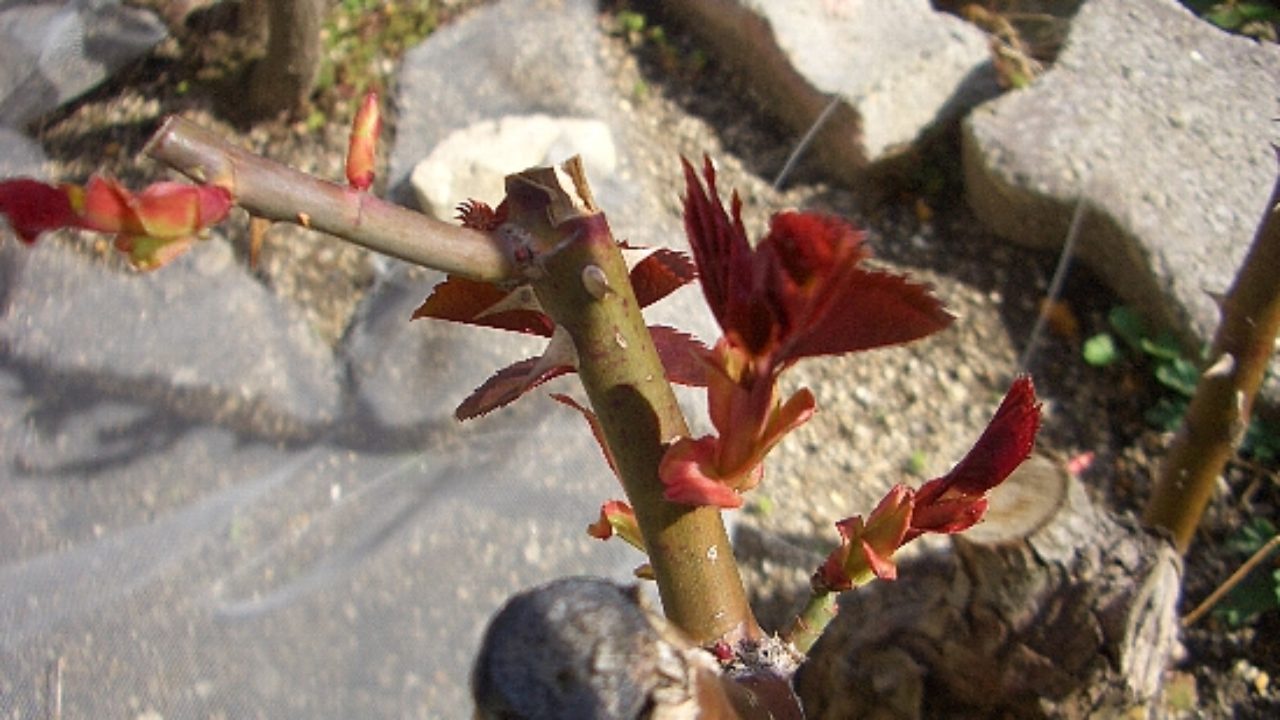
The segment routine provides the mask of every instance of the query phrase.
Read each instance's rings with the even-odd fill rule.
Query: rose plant
[[[749,607],[720,513],[743,505],[743,495],[763,483],[766,454],[815,413],[818,398],[809,388],[781,398],[778,378],[798,361],[907,343],[948,327],[953,320],[929,287],[902,275],[868,268],[864,233],[836,216],[804,211],[778,212],[754,246],[747,237],[736,192],[724,203],[709,158],[699,170],[685,160],[684,225],[693,257],[673,250],[636,248],[616,242],[577,162],[509,175],[505,200],[493,207],[474,200],[459,207],[460,229],[382,201],[370,194],[379,125],[376,97],[369,95],[356,118],[343,186],[303,175],[245,152],[178,118],[165,123],[146,151],[198,181],[195,185],[163,181],[133,193],[110,178],[93,177],[83,186],[18,179],[0,180],[0,209],[21,241],[30,244],[50,229],[69,228],[115,235],[115,245],[142,271],[167,264],[237,204],[259,219],[300,223],[448,274],[413,315],[546,337],[546,351],[500,370],[459,404],[456,415],[463,420],[494,411],[557,376],[577,373],[590,401],[589,407],[560,394],[554,397],[584,415],[628,498],[606,501],[588,532],[600,539],[618,535],[649,555],[642,575],[656,580],[667,618],[726,664],[744,658],[748,648],[769,641]],[[915,489],[896,485],[868,516],[855,515],[836,522],[839,542],[813,576],[811,601],[785,639],[805,651],[832,616],[834,594],[896,575],[895,551],[925,533],[957,533],[982,520],[989,493],[1030,454],[1041,417],[1032,382],[1024,376],[1015,381],[972,450],[948,473]],[[723,334],[709,347],[676,328],[646,325],[640,311],[696,278]],[[671,382],[704,388],[714,434],[694,437],[669,386]]]

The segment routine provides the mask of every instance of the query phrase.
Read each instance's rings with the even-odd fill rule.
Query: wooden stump
[[[1176,606],[1182,562],[1169,543],[1142,530],[1132,518],[1118,518],[1094,506],[1081,484],[1058,463],[1037,456],[1027,462],[992,499],[992,519],[955,540],[953,553],[935,553],[900,567],[900,581],[879,583],[842,597],[841,612],[801,669],[796,684],[810,720],[825,718],[1053,717],[1057,718],[1156,717],[1164,670],[1181,647],[1177,638]]]

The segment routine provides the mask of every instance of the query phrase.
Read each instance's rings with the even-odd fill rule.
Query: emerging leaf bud
[[[648,552],[642,536],[633,510],[625,501],[613,500],[604,503],[601,508],[599,519],[587,527],[588,534],[597,539],[606,540],[615,535],[642,552]]]
[[[195,234],[225,219],[232,205],[232,196],[225,188],[209,185],[192,185],[170,182],[155,183],[136,195],[115,181],[94,176],[85,189],[81,216],[82,226],[100,232],[117,234],[116,247],[128,255],[132,264],[139,269],[148,270],[162,266],[184,251]]]
[[[80,228],[117,235],[115,246],[128,255],[132,264],[139,269],[153,269],[170,261],[189,245],[195,234],[225,219],[232,205],[232,195],[224,188],[211,185],[193,185],[171,182],[156,183],[135,194],[114,180],[93,176],[85,188],[72,185],[53,186],[29,179],[0,180],[0,207],[23,242],[32,243],[41,232],[66,227]]]
[[[374,170],[377,140],[381,129],[381,119],[377,93],[371,90],[365,96],[356,114],[350,139],[346,165],[346,177],[351,187],[360,191],[368,190],[376,176]]]

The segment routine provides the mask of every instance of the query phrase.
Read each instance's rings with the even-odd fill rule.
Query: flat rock
[[[24,176],[44,178],[45,155],[38,144],[15,129],[95,87],[126,63],[148,51],[167,36],[164,27],[153,14],[140,8],[126,7],[113,0],[69,2],[62,0],[38,0],[0,3],[0,178]]]
[[[331,421],[339,411],[338,372],[329,348],[302,323],[300,317],[249,275],[222,240],[197,243],[191,251],[160,271],[140,275],[115,272],[53,242],[41,242],[28,249],[7,241],[0,251],[0,274],[15,279],[0,300],[0,345],[15,361],[101,379],[141,393],[158,393],[192,406],[192,412],[239,416],[245,423],[288,427],[305,434],[308,427]]]
[[[64,660],[63,707],[78,717],[138,717],[137,703],[163,717],[446,717],[468,705],[466,677],[487,618],[515,590],[570,572],[626,579],[638,556],[627,547],[591,540],[583,530],[609,472],[578,422],[538,422],[557,413],[542,397],[486,424],[461,430],[446,416],[410,428],[380,425],[356,410],[306,443],[267,431],[244,430],[219,417],[197,418],[165,401],[108,388],[96,379],[0,357],[0,579],[0,711],[27,718],[43,713],[44,676],[52,656]],[[452,379],[447,371],[435,376],[444,395]],[[448,414],[429,394],[420,402]]]
[[[1209,294],[1226,290],[1247,250],[1278,172],[1272,144],[1280,141],[1280,125],[1275,124],[1277,80],[1280,76],[1280,47],[1227,34],[1198,19],[1173,0],[1089,0],[1074,19],[1066,46],[1054,66],[1031,87],[1004,96],[974,111],[964,124],[963,155],[968,200],[982,221],[1013,242],[1052,250],[1062,247],[1076,203],[1083,200],[1085,213],[1076,253],[1122,297],[1158,325],[1175,330],[1192,349],[1209,342],[1217,322],[1217,309]],[[1273,403],[1280,397],[1273,389],[1267,394]]]
[[[39,145],[27,137],[10,128],[0,127],[0,178],[19,177],[41,177],[46,158]]]
[[[933,10],[928,0],[906,0],[890,3],[873,0],[837,0],[801,3],[784,0],[694,0],[665,6],[727,61],[737,67],[767,108],[801,137],[833,100],[839,100],[815,137],[812,153],[826,171],[856,187],[866,186],[870,177],[908,155],[928,133],[960,118],[968,109],[1000,92],[983,32],[954,16]]]
[[[123,6],[115,0],[37,0],[33,2],[9,2],[0,7],[0,125],[17,127],[80,95],[99,84],[126,63],[144,54],[168,35],[163,23],[152,13],[144,9]]]
[[[622,544],[593,541],[583,531],[605,499],[619,490],[582,420],[546,397],[533,396],[502,413],[462,426],[451,417],[454,404],[518,348],[457,326],[409,321],[410,310],[427,294],[433,278],[402,266],[370,293],[339,357],[310,334],[300,315],[255,283],[217,239],[202,244],[167,268],[141,277],[116,273],[48,239],[29,249],[6,239],[0,254],[0,538],[0,714],[25,716],[42,713],[43,682],[51,652],[65,662],[63,706],[74,715],[135,717],[141,706],[165,717],[437,717],[467,706],[467,674],[486,621],[514,591],[562,574],[593,574],[625,581],[640,557]]]

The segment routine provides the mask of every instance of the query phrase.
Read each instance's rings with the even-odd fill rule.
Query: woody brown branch
[[[497,235],[446,223],[359,191],[299,171],[251,153],[180,117],[169,117],[145,147],[143,152],[201,183],[211,183],[228,188],[238,204],[254,215],[322,231],[376,251],[418,265],[482,281],[500,281],[511,278],[515,267],[508,247]]]
[[[1150,525],[1170,530],[1181,553],[1187,550],[1222,471],[1239,444],[1250,418],[1253,402],[1273,354],[1280,323],[1280,283],[1276,283],[1275,272],[1280,266],[1280,182],[1278,178],[1255,238],[1232,285],[1222,303],[1221,320],[1210,351],[1210,369],[1201,377],[1187,412],[1160,469],[1154,493],[1146,509],[1144,520]]]

